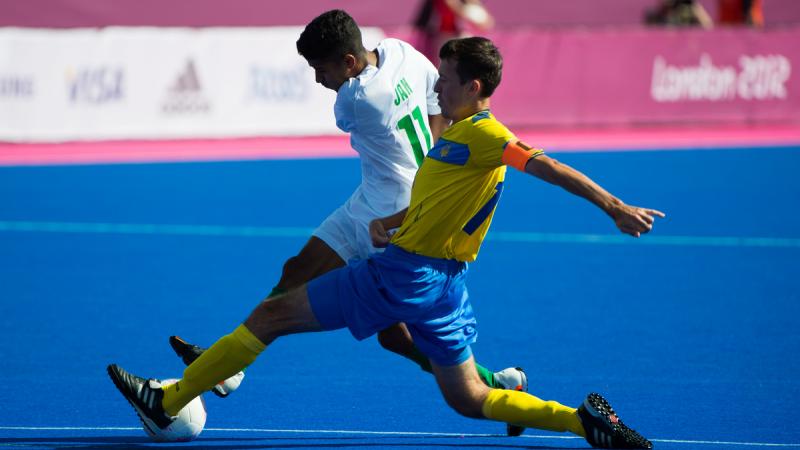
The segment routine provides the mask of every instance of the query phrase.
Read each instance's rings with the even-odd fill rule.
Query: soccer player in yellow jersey
[[[476,339],[475,319],[465,285],[467,262],[475,260],[502,190],[507,165],[557,185],[596,204],[610,216],[621,231],[636,237],[651,230],[655,217],[665,216],[659,211],[627,205],[581,173],[518,141],[489,111],[490,97],[501,79],[502,59],[496,47],[488,39],[475,37],[449,41],[441,49],[440,77],[435,87],[443,115],[454,122],[428,154],[416,176],[408,209],[389,217],[373,220],[369,228],[374,245],[387,247],[384,252],[326,274],[297,289],[261,302],[241,326],[222,338],[185,369],[182,380],[164,387],[156,380],[138,377],[113,364],[107,368],[113,382],[134,407],[146,426],[165,428],[185,404],[220,381],[249,365],[274,340],[287,334],[348,328],[356,339],[363,339],[392,324],[404,321],[417,347],[430,359],[435,377],[448,404],[459,413],[469,417],[490,419],[534,428],[573,433],[584,437],[592,446],[606,448],[652,448],[650,442],[622,423],[607,401],[594,392],[577,408],[542,400],[525,392],[489,388],[479,378],[470,346]],[[388,230],[399,227],[391,239]]]
[[[333,110],[337,126],[349,134],[353,148],[360,155],[361,183],[346,202],[327,217],[296,256],[286,261],[279,281],[269,296],[278,295],[342,266],[353,259],[362,259],[383,250],[372,245],[369,229],[370,221],[377,217],[391,215],[409,206],[411,186],[416,172],[426,153],[449,123],[441,114],[434,87],[439,75],[432,63],[407,43],[391,38],[383,40],[370,52],[363,45],[361,31],[353,18],[343,10],[331,10],[319,15],[306,26],[297,42],[297,50],[313,69],[316,80],[320,85],[337,92]],[[385,348],[412,360],[427,372],[433,372],[428,358],[418,350],[404,324],[398,322],[377,333],[379,343]],[[494,388],[527,389],[527,376],[521,368],[513,366],[494,373],[476,362],[476,368],[485,384]],[[170,336],[170,345],[188,366],[205,350],[177,336]],[[237,389],[245,375],[240,372],[214,386],[212,391],[223,398]],[[519,427],[507,425],[508,435],[519,435],[523,430]]]

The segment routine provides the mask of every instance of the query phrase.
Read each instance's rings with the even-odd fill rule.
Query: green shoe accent
[[[478,373],[482,380],[488,387],[493,388],[502,388],[495,380],[494,373],[490,371],[486,368],[476,363],[476,368]]]

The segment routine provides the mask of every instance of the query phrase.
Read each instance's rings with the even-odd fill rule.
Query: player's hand
[[[370,222],[369,229],[370,235],[372,242],[373,246],[377,248],[385,248],[389,243],[391,237],[385,228],[382,221],[379,219],[375,219]]]
[[[615,209],[612,215],[619,230],[634,237],[639,237],[643,234],[649,232],[652,228],[656,217],[664,218],[665,214],[657,210],[622,204]]]

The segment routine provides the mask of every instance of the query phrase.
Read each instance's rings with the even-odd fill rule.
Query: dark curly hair
[[[360,55],[366,51],[363,45],[361,31],[352,17],[346,12],[342,10],[331,10],[320,15],[311,21],[305,28],[296,43],[298,53],[308,60],[325,60],[341,58],[347,54]]]
[[[468,38],[454,39],[445,43],[440,50],[439,54],[440,60],[451,59],[456,60],[456,70],[462,84],[475,79],[481,80],[482,86],[481,96],[490,97],[501,82],[503,61],[500,53],[496,46],[488,39],[481,37],[470,37]]]

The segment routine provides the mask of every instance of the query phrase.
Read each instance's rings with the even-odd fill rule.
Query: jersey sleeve
[[[352,133],[356,128],[357,123],[355,109],[356,83],[352,78],[342,85],[337,93],[337,97],[334,106],[334,114],[336,122],[336,126],[343,131],[347,133]]]
[[[419,73],[424,73],[426,85],[426,105],[428,115],[441,115],[441,108],[438,101],[438,97],[434,89],[434,87],[439,77],[438,70],[428,58],[408,43],[402,43],[407,48],[406,52],[410,57],[410,61],[413,61],[414,70],[419,70]]]
[[[504,150],[506,145],[509,141],[516,140],[515,136],[504,126],[496,120],[488,119],[479,119],[474,124],[470,141],[470,150],[474,156],[474,162],[477,166],[484,167],[498,167],[504,165],[503,156]]]
[[[441,114],[441,109],[436,92],[434,91],[434,87],[439,77],[438,71],[436,69],[433,65],[424,55],[420,54],[420,56],[424,61],[422,62],[426,65],[427,79],[427,90],[426,94],[427,100],[427,110],[429,115],[437,115]]]

